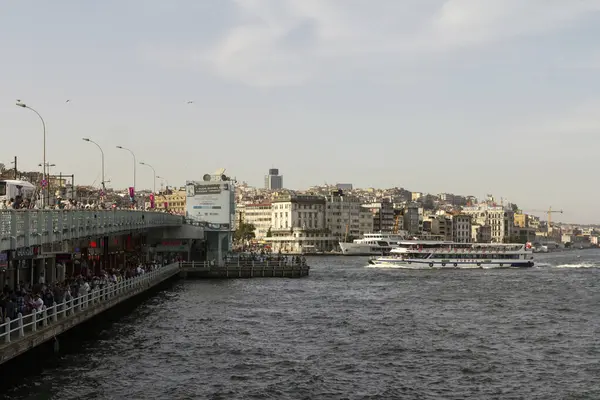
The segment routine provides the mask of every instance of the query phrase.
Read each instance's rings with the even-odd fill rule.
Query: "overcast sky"
[[[75,173],[77,182],[100,185],[100,152],[80,138],[89,136],[105,149],[108,186],[125,187],[132,183],[132,155],[116,148],[117,144],[134,150],[138,160],[149,163],[173,185],[222,168],[240,180],[260,186],[268,168],[279,167],[287,188],[305,188],[313,184],[349,182],[356,186],[399,187],[428,193],[452,192],[483,197],[487,192],[514,202],[527,209],[563,208],[562,220],[600,223],[598,172],[600,114],[600,0],[157,0],[50,1],[3,1],[0,13],[0,130],[2,137],[0,161],[8,164],[16,154],[23,169],[34,169],[42,160],[42,126],[34,113],[14,106],[17,98],[39,111],[47,123],[47,160],[57,165],[52,172]],[[152,188],[152,172],[148,167],[137,166],[137,187]]]

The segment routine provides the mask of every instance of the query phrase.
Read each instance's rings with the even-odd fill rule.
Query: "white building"
[[[326,224],[332,236],[335,236],[338,240],[344,240],[350,237],[358,238],[362,237],[365,233],[373,232],[373,216],[370,210],[363,208],[361,205],[360,199],[354,196],[346,196],[339,192],[333,192],[327,197],[326,208]]]
[[[319,251],[329,251],[333,249],[337,242],[336,238],[330,234],[326,224],[326,200],[324,196],[304,195],[287,195],[276,196],[273,200],[271,208],[271,237],[264,238],[271,246],[273,252],[292,253],[309,253]]]
[[[510,238],[514,225],[514,212],[503,207],[493,204],[484,203],[474,206],[464,207],[462,210],[463,213],[472,217],[472,225],[490,226],[491,230],[491,241],[494,243],[502,243]]]
[[[272,219],[272,205],[269,201],[268,203],[248,204],[244,206],[243,222],[247,224],[252,224],[255,228],[255,239],[263,239],[271,227]]]
[[[472,243],[472,230],[471,217],[468,215],[462,214],[452,215],[452,241],[459,243]]]

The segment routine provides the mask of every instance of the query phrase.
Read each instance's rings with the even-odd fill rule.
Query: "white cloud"
[[[302,83],[332,65],[332,60],[339,59],[340,65],[379,54],[393,54],[397,60],[413,60],[424,55],[467,48],[531,34],[541,34],[566,27],[593,11],[600,10],[600,0],[380,0],[373,2],[362,0],[234,0],[239,21],[207,50],[188,49],[182,52],[179,58],[195,66],[200,65],[225,78],[251,85],[262,86],[288,85]]]

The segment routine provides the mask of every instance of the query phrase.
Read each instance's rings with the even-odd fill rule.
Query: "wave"
[[[583,262],[585,263],[580,263],[566,264],[556,265],[555,268],[600,268],[600,265],[593,263],[589,263]]]

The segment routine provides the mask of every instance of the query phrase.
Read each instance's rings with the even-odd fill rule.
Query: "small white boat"
[[[533,252],[530,243],[522,244],[459,243],[444,241],[401,241],[397,247],[391,250],[389,255],[372,258],[369,263],[373,266],[412,269],[458,268],[485,268],[534,267]]]

